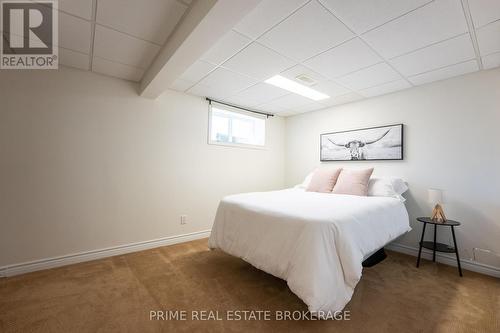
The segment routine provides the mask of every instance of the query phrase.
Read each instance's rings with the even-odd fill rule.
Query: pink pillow
[[[357,170],[350,170],[344,169],[340,174],[334,188],[333,189],[332,193],[337,194],[346,194],[351,195],[366,196],[368,192],[368,185],[370,177],[374,169],[370,167],[369,169]]]
[[[306,189],[306,191],[315,192],[330,193],[335,185],[336,182],[342,169],[335,169],[318,168],[314,172],[311,180]]]

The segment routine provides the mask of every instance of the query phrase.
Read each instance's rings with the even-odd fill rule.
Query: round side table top
[[[416,219],[420,222],[433,224],[437,225],[452,226],[457,226],[461,225],[461,223],[457,221],[451,220],[448,219],[448,220],[441,222],[432,220],[430,217],[419,217]]]

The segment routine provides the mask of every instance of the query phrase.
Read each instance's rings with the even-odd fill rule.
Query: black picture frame
[[[400,124],[385,125],[381,126],[370,127],[341,131],[324,133],[320,134],[319,146],[320,146],[320,162],[345,161],[379,161],[402,160],[404,159],[404,124],[400,123]],[[324,149],[323,139],[328,136],[336,135],[346,133],[353,133],[353,138],[357,137],[355,132],[370,131],[368,130],[382,129],[386,128],[390,130],[397,127],[400,131],[400,135],[399,139],[400,143],[400,151],[397,157],[393,157],[385,158],[381,157],[373,158],[361,156],[353,156],[352,148],[356,149],[356,144],[358,147],[358,149],[364,150],[366,143],[354,139],[345,144],[345,148],[350,150],[351,157],[350,159],[340,158],[325,158]],[[375,141],[381,140],[385,137],[386,133],[379,139]],[[338,146],[341,146],[341,144],[334,143]],[[346,145],[350,143],[351,148]],[[368,144],[373,144],[373,142]]]

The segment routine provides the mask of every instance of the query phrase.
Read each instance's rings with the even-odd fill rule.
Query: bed
[[[298,188],[277,191],[248,193],[227,196],[219,204],[209,242],[210,249],[219,249],[231,255],[239,257],[261,270],[285,280],[292,292],[302,299],[311,313],[341,311],[351,298],[355,287],[362,275],[362,262],[390,242],[410,230],[408,214],[402,200],[389,197],[358,196],[311,192]]]

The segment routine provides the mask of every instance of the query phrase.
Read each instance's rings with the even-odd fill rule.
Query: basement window
[[[232,146],[251,148],[265,148],[265,133],[266,117],[242,111],[229,107],[211,105],[209,114],[209,144]]]

